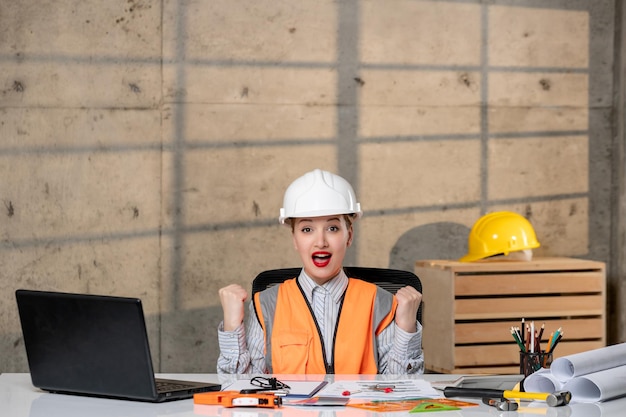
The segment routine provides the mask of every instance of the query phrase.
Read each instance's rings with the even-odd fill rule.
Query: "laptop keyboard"
[[[182,390],[195,388],[190,384],[179,383],[175,382],[156,380],[156,386],[158,392],[162,392]]]

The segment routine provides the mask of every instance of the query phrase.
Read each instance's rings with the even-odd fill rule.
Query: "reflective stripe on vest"
[[[326,367],[321,340],[313,314],[295,278],[255,294],[254,300],[256,315],[263,329],[265,341],[265,359],[268,372],[282,374],[320,374],[331,372],[342,374],[374,374],[378,372],[378,354],[375,337],[393,321],[396,307],[396,301],[393,295],[371,283],[350,278],[344,297],[344,308],[340,309],[333,352],[334,358],[327,358],[331,365],[330,370]]]

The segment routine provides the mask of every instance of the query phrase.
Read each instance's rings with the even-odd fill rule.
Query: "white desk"
[[[410,414],[406,412],[380,413],[367,411],[352,407],[303,407],[285,406],[276,409],[260,408],[225,408],[217,406],[194,405],[192,399],[156,404],[46,393],[31,386],[30,374],[0,374],[0,416],[15,417],[183,417],[200,416],[223,417],[417,417],[423,414]],[[626,415],[626,397],[601,404],[585,404],[575,403],[561,407],[548,407],[541,402],[523,403],[518,411],[503,412],[482,404],[457,411],[446,411],[424,414],[431,417],[460,417],[464,416],[477,417],[497,416],[508,417],[535,417],[539,415],[554,417],[620,417]],[[158,376],[172,378],[220,383],[219,377],[214,374],[163,374]],[[441,380],[443,375],[421,375],[426,380]],[[480,399],[460,399],[466,401],[480,403]],[[446,381],[452,375],[445,375]]]

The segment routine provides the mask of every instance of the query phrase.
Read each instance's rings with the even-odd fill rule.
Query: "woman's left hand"
[[[396,325],[408,333],[415,333],[417,328],[416,325],[416,317],[422,298],[422,294],[413,287],[411,286],[407,286],[398,290],[395,295],[398,302],[395,319]]]

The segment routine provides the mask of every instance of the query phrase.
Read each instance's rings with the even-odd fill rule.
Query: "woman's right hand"
[[[220,301],[223,309],[224,319],[224,331],[233,331],[243,322],[244,316],[244,304],[248,297],[247,291],[240,284],[231,284],[219,290]]]

